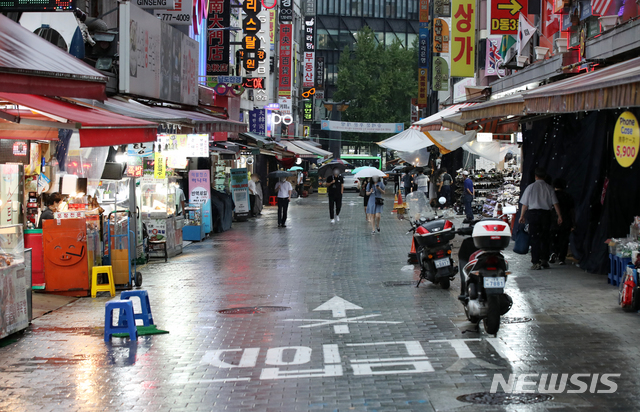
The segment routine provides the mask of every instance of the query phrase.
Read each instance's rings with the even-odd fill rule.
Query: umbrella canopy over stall
[[[421,149],[409,152],[398,152],[398,156],[405,161],[410,164],[414,166],[425,166],[429,164],[430,154],[429,149],[425,147]]]
[[[412,127],[396,135],[377,143],[380,146],[387,149],[403,152],[410,152],[425,148],[434,145],[434,144],[425,134],[420,131],[418,127]]]
[[[337,168],[341,174],[345,172],[347,168],[351,169],[355,168],[352,165],[340,159],[335,159],[327,163],[326,163],[318,169],[318,175],[325,178],[329,176],[333,173],[333,169]]]
[[[372,167],[367,168],[360,171],[353,176],[356,178],[361,178],[380,177],[386,177],[387,175],[383,172],[376,168]]]
[[[289,177],[293,174],[289,173],[291,172],[280,170],[269,173],[268,176],[270,178],[274,178]]]

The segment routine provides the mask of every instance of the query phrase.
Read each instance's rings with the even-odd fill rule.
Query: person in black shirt
[[[551,234],[551,250],[552,254],[549,262],[564,265],[568,250],[570,235],[574,228],[574,202],[572,196],[565,191],[566,183],[562,178],[558,178],[553,183],[561,214],[564,218],[561,225],[557,225],[557,219],[552,219]]]
[[[331,223],[335,223],[336,220],[339,221],[339,215],[341,210],[342,202],[342,197],[344,186],[344,180],[340,173],[339,169],[335,168],[333,171],[333,175],[328,177],[326,181],[325,186],[329,189],[327,189],[329,200],[329,207]],[[334,205],[335,207],[335,219],[334,216]]]
[[[62,200],[62,196],[58,192],[54,192],[48,196],[46,203],[47,207],[42,213],[38,225],[38,229],[42,229],[43,221],[44,220],[54,219],[54,212],[56,212]]]

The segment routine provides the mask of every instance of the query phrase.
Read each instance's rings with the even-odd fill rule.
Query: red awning
[[[0,92],[17,93],[23,93],[53,96],[63,96],[104,100],[106,96],[105,91],[107,78],[94,68],[16,23],[12,20],[0,14]]]
[[[0,93],[0,99],[23,107],[16,109],[0,109],[0,116],[4,119],[27,126],[50,127],[61,129],[79,129],[81,147],[96,147],[156,141],[158,124],[128,117],[102,110],[77,105],[69,102],[42,96],[23,94]]]

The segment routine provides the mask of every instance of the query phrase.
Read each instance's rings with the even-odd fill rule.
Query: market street
[[[617,304],[618,289],[607,284],[606,276],[585,273],[572,265],[531,272],[529,258],[506,251],[513,273],[506,285],[515,305],[505,317],[497,338],[473,331],[458,301],[459,276],[447,292],[426,282],[416,289],[417,272],[406,263],[410,240],[408,224],[390,213],[392,198],[387,198],[380,233],[372,236],[363,214],[362,198],[351,192],[345,196],[340,222],[330,225],[326,198],[318,195],[292,201],[286,228],[277,228],[276,207],[266,207],[262,216],[247,222],[234,222],[232,230],[185,248],[184,254],[167,262],[154,261],[143,268],[144,287],[149,293],[155,324],[170,334],[140,337],[137,343],[114,337],[111,344],[103,343],[104,305],[110,298],[104,293],[95,299],[85,298],[35,320],[19,341],[0,349],[0,411],[196,410],[215,411],[308,411],[550,410],[628,411],[640,408],[639,384],[640,364],[638,313],[624,313]],[[496,372],[508,380],[510,374],[531,374],[524,389],[536,388],[542,374],[613,374],[616,393],[588,393],[610,389],[596,378],[594,386],[590,375],[580,379],[591,387],[584,393],[567,393],[579,387],[568,384],[564,393],[523,395],[519,402],[543,401],[539,403],[504,406],[477,405],[456,400],[460,396],[489,391]]]

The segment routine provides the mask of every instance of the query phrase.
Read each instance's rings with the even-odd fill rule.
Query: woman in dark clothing
[[[368,219],[366,210],[368,205],[369,195],[367,195],[366,187],[367,187],[368,180],[367,178],[363,178],[361,179],[360,180],[360,189],[361,193],[364,198],[364,203],[365,219],[369,220]]]
[[[46,203],[47,207],[41,214],[38,226],[39,229],[42,229],[43,220],[54,219],[54,212],[56,212],[58,207],[62,200],[62,196],[57,192],[53,192],[48,198]]]

